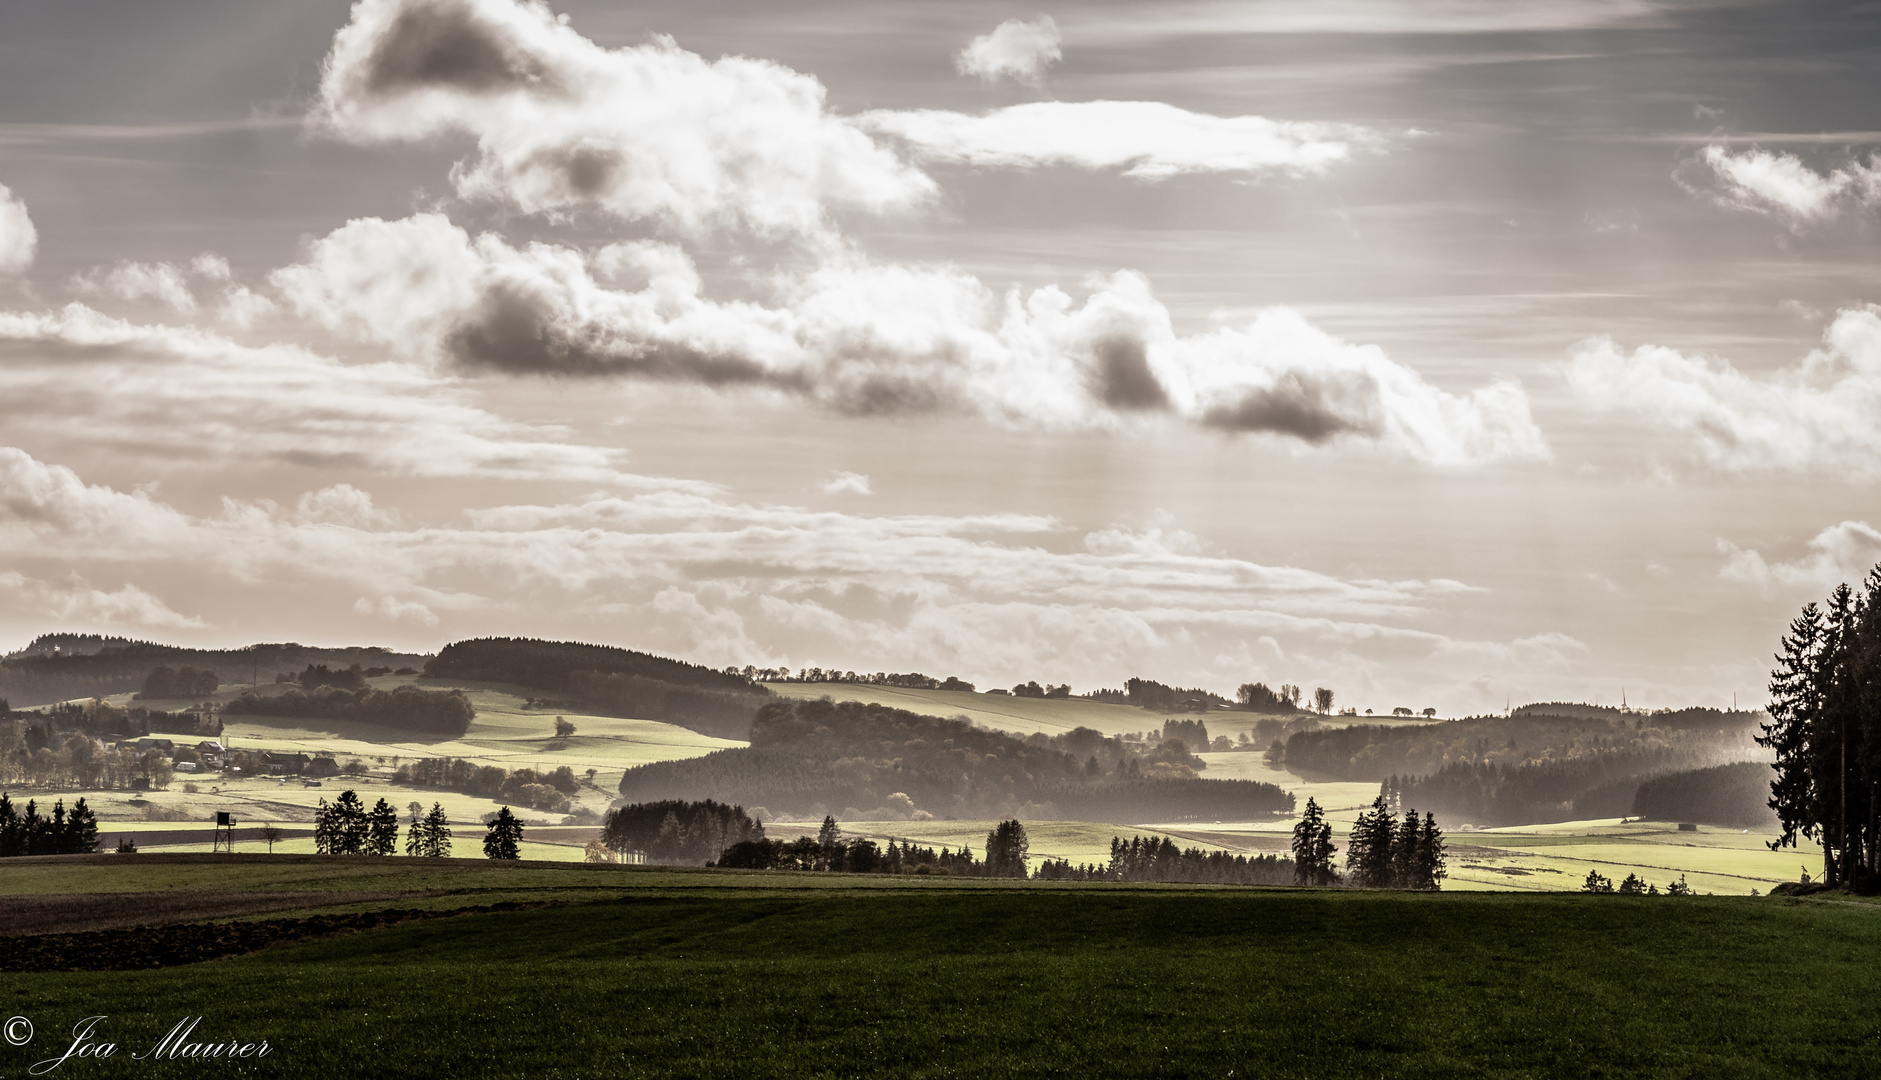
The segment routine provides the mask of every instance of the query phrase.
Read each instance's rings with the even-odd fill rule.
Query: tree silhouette
[[[503,806],[489,824],[482,846],[486,857],[492,859],[516,859],[520,857],[519,846],[523,833],[522,823],[512,814],[508,806]]]
[[[387,856],[394,854],[397,848],[398,822],[396,811],[384,798],[379,798],[367,816],[367,833],[362,852],[372,855]]]
[[[985,867],[988,876],[1024,878],[1027,874],[1027,857],[1029,853],[1029,841],[1023,824],[1017,820],[1007,820],[999,823],[995,829],[988,834],[986,844]]]
[[[1292,849],[1294,857],[1296,882],[1301,885],[1324,886],[1333,884],[1336,877],[1332,862],[1336,850],[1331,840],[1331,829],[1315,799],[1309,798],[1303,817],[1293,832]]]

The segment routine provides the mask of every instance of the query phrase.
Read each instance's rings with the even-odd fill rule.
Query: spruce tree
[[[508,806],[503,806],[489,824],[483,844],[485,856],[491,859],[516,859],[520,858],[519,847],[523,832],[523,825],[514,816]]]
[[[1811,735],[1821,708],[1821,680],[1817,668],[1823,645],[1823,619],[1817,605],[1811,601],[1790,624],[1790,633],[1781,639],[1776,668],[1769,686],[1768,723],[1761,724],[1757,743],[1774,751],[1776,776],[1771,785],[1770,807],[1776,812],[1782,831],[1778,839],[1768,844],[1773,849],[1798,846],[1798,836],[1815,837],[1817,798],[1810,752]]]
[[[1390,883],[1393,843],[1395,836],[1395,820],[1383,796],[1379,795],[1369,809],[1361,813],[1349,837],[1346,864],[1358,886],[1368,888],[1384,888]]]
[[[1391,841],[1389,873],[1389,886],[1393,888],[1416,889],[1425,887],[1420,883],[1417,867],[1419,849],[1420,823],[1416,810],[1407,810]]]
[[[80,796],[66,821],[61,846],[62,852],[70,854],[95,853],[99,847],[97,823],[93,813],[87,805],[84,798]]]
[[[11,857],[25,854],[25,840],[23,823],[8,794],[0,791],[0,857]]]
[[[450,856],[452,832],[449,827],[449,822],[440,804],[435,801],[432,809],[425,817],[422,828],[423,839],[420,853],[426,857],[441,858]]]
[[[369,826],[366,809],[355,791],[348,789],[340,795],[331,809],[331,825],[329,837],[329,851],[334,854],[353,855],[361,854],[366,848]]]
[[[1417,838],[1417,850],[1414,862],[1416,883],[1413,887],[1426,890],[1438,890],[1447,874],[1442,832],[1435,821],[1433,814],[1427,812]]]
[[[379,798],[366,817],[366,836],[362,849],[365,854],[381,856],[390,856],[397,850],[398,822],[396,811],[384,798]]]
[[[424,855],[424,821],[421,803],[414,801],[408,805],[409,820],[407,824],[406,838],[404,852],[407,857],[415,857]]]
[[[1294,857],[1296,882],[1301,885],[1314,886],[1326,886],[1334,883],[1333,855],[1337,852],[1331,841],[1331,829],[1315,799],[1309,797],[1303,816],[1293,832],[1292,849]]]

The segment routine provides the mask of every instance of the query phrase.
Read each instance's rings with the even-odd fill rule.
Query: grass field
[[[1881,1074],[1881,911],[1865,903],[1814,900],[1361,893],[925,881],[916,888],[837,876],[463,866],[398,868],[400,860],[259,860],[225,866],[36,862],[0,876],[0,891],[193,888],[329,890],[446,890],[428,901],[448,905],[495,897],[580,900],[578,905],[421,921],[186,967],[134,972],[0,974],[7,1012],[29,1018],[38,1032],[28,1047],[0,1046],[0,1070],[11,1076],[65,1051],[72,1025],[91,1015],[123,1050],[108,1062],[70,1062],[52,1075],[248,1076],[427,1077],[1213,1076],[1218,1077],[1849,1077]],[[270,1056],[238,1062],[130,1061],[184,1017],[202,1017],[195,1040],[268,1040]]]

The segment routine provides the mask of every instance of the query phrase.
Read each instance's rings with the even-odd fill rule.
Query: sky
[[[283,640],[421,649],[489,634],[603,642],[718,665],[930,673],[999,687],[1030,679],[1089,691],[1137,676],[1229,694],[1242,682],[1329,687],[1339,707],[1477,713],[1547,699],[1656,707],[1762,703],[1776,641],[1799,606],[1881,561],[1881,116],[1881,5],[1634,0],[1255,0],[1019,7],[988,3],[535,3],[494,0],[4,2],[0,63],[0,652],[56,630],[220,646]]]

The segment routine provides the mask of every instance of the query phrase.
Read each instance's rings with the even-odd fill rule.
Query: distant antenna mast
[[[1624,711],[1627,707],[1625,687],[1622,685],[1622,710]]]

